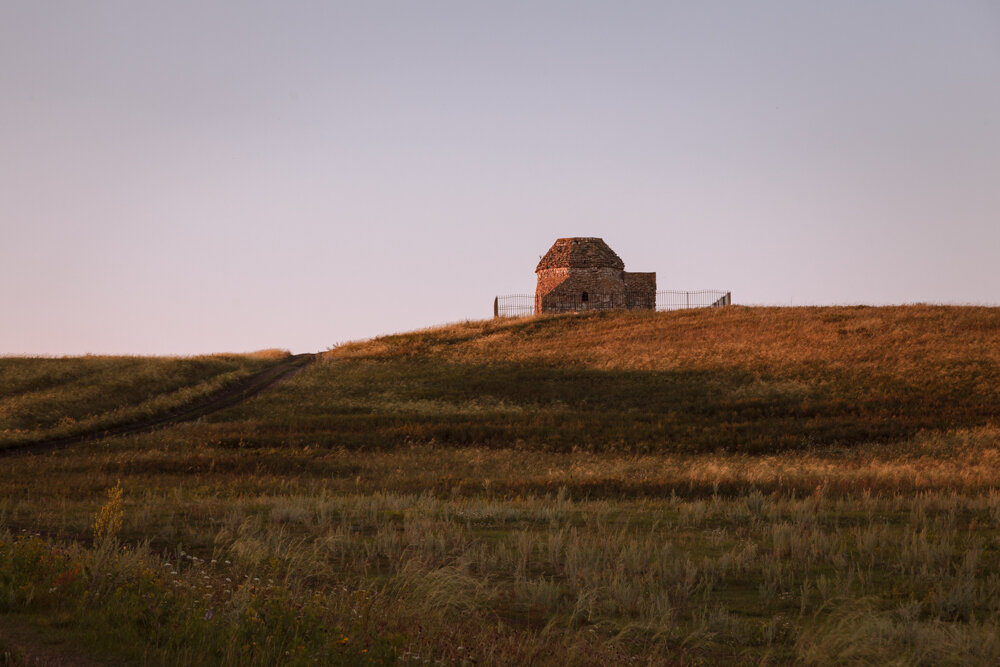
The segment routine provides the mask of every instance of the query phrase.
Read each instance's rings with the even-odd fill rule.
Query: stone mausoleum
[[[638,273],[625,271],[624,262],[601,238],[591,237],[558,238],[536,267],[537,283],[535,299],[535,313],[620,309],[655,309],[656,293],[656,272]]]

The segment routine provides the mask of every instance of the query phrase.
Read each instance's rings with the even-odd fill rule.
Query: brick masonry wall
[[[624,264],[620,257],[601,239],[596,237],[573,237],[558,239],[540,261],[535,271],[560,268],[608,268],[624,270]]]
[[[537,270],[538,283],[536,291],[536,312],[554,312],[584,310],[598,310],[627,307],[626,296],[626,286],[623,276],[624,272],[615,268],[557,268]],[[588,300],[583,302],[583,295],[586,291]]]
[[[627,297],[626,307],[633,309],[655,309],[656,295],[656,272],[624,272],[623,278]]]
[[[536,267],[537,282],[535,304],[535,313],[625,308],[640,309],[655,309],[656,289],[655,273],[626,273],[621,259],[602,239],[595,237],[558,238]]]

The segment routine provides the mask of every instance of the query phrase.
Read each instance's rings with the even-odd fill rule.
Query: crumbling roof
[[[624,264],[620,257],[600,238],[592,237],[574,237],[572,238],[561,238],[556,241],[536,267],[536,272],[544,269],[563,268],[611,268],[623,270]]]

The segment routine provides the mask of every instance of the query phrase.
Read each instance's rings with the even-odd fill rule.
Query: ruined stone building
[[[617,309],[655,309],[656,293],[656,273],[625,272],[623,260],[600,238],[590,237],[559,238],[541,260],[536,268],[537,284],[535,299],[535,313]]]

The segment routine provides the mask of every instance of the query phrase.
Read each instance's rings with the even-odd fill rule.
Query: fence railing
[[[535,295],[518,294],[495,297],[494,304],[494,317],[517,317],[533,315],[535,311]]]
[[[650,308],[644,302],[648,295],[634,295],[630,299],[628,294],[617,293],[613,294],[589,293],[585,302],[582,294],[573,298],[559,298],[557,303],[545,305],[544,312],[578,312],[590,310],[599,310],[633,308]],[[655,310],[660,311],[676,310],[689,308],[718,307],[731,305],[731,292],[722,290],[700,290],[698,291],[660,291],[655,293]],[[536,296],[532,294],[514,294],[494,297],[494,317],[520,317],[536,314]]]
[[[718,290],[701,290],[699,291],[662,291],[656,293],[656,310],[675,310],[688,308],[711,307],[718,307],[731,305],[731,292]]]

